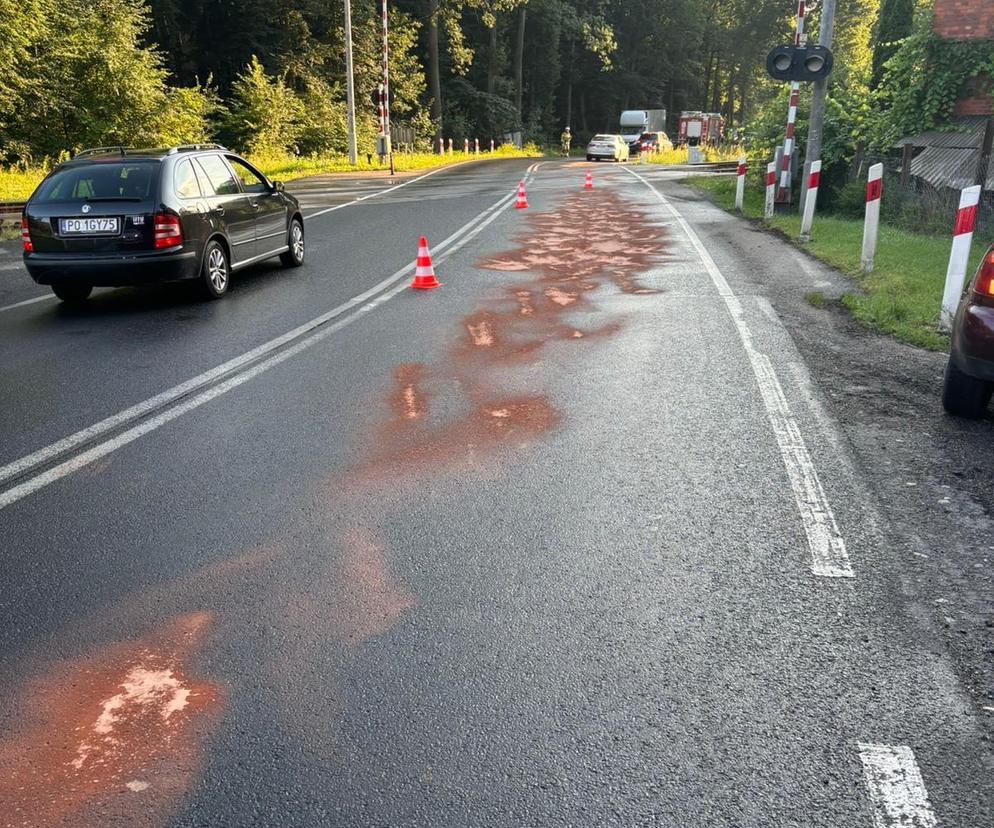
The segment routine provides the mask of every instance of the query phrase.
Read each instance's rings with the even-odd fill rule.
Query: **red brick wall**
[[[934,9],[933,29],[940,37],[957,40],[986,39],[994,39],[994,2],[990,0],[935,0]]]

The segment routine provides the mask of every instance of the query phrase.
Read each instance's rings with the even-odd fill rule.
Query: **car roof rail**
[[[222,145],[215,143],[196,143],[194,144],[179,145],[169,149],[168,154],[172,155],[181,152],[186,152],[206,150],[218,150],[227,151],[227,148]]]
[[[126,149],[120,145],[115,146],[87,148],[79,151],[72,157],[75,158],[91,155],[102,154],[108,154],[114,152],[119,153],[122,157],[125,155]]]

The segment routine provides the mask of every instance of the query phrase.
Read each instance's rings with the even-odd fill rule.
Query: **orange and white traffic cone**
[[[590,171],[586,171],[585,176],[584,190],[592,190],[593,186],[592,175]]]
[[[438,287],[440,284],[436,279],[429,249],[426,238],[421,235],[419,242],[415,275],[410,287],[416,289],[426,290]]]
[[[524,209],[529,207],[526,196],[524,181],[520,181],[515,206],[518,209]]]

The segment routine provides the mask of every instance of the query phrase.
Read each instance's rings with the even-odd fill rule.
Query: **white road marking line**
[[[671,213],[697,251],[733,321],[751,365],[789,477],[812,557],[813,574],[826,577],[854,577],[844,541],[795,417],[789,407],[781,385],[769,358],[755,348],[751,331],[746,323],[742,306],[699,237],[682,216],[651,182],[626,167],[625,170],[648,187]]]
[[[934,828],[938,825],[918,766],[910,747],[859,743],[859,752],[865,779],[873,806],[874,828]]]
[[[0,307],[0,312],[9,310],[47,300],[51,300],[56,298],[54,294],[45,294],[47,295],[40,296],[25,300],[5,306]]]
[[[7,465],[0,469],[0,481],[29,470],[106,432],[125,425],[130,421],[192,393],[192,397],[75,456],[0,493],[0,510],[5,507],[132,442],[167,423],[231,390],[336,332],[403,291],[407,285],[394,284],[414,270],[413,261],[371,288],[332,310],[226,363]],[[435,261],[442,261],[463,246],[497,218],[516,196],[516,190],[506,195],[436,246]],[[246,364],[291,342],[318,327],[322,329],[271,356],[245,369]],[[236,369],[243,369],[234,375],[198,393],[203,386]],[[324,327],[329,321],[354,308],[355,313]]]

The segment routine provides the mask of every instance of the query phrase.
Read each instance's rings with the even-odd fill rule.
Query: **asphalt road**
[[[182,286],[100,292],[80,311],[43,300],[0,311],[0,561],[0,825],[349,826],[981,826],[994,824],[990,716],[964,686],[958,657],[923,617],[889,518],[768,291],[770,265],[740,247],[759,233],[686,195],[660,171],[555,161],[502,161],[458,167],[369,198],[384,182],[313,182],[305,196],[309,264],[296,272],[266,265],[239,276],[225,301],[203,304]],[[406,288],[419,234],[431,241],[441,289],[421,293]],[[6,305],[38,296],[25,276],[1,269]],[[530,209],[515,211],[511,193],[526,178]],[[594,170],[594,192],[581,191],[586,168]],[[762,237],[770,256],[786,246]]]

